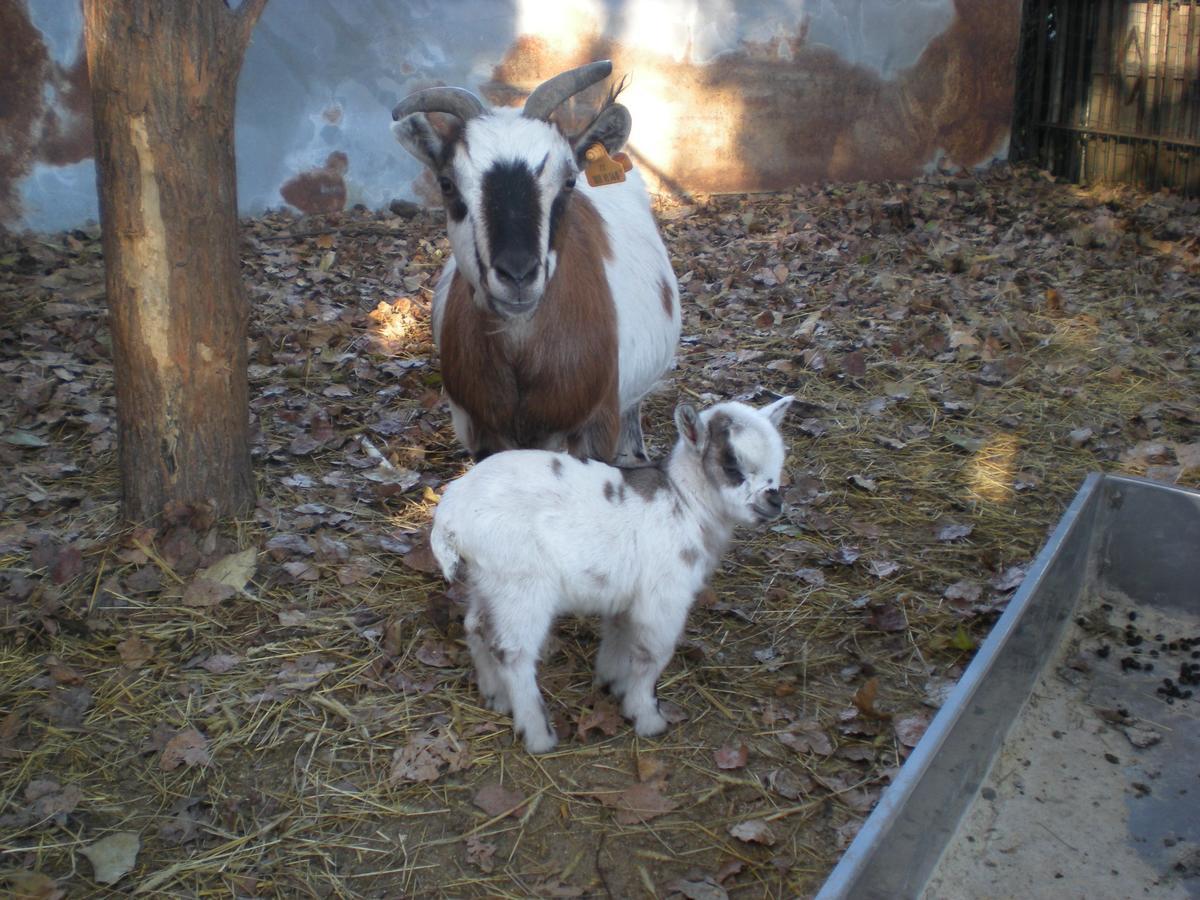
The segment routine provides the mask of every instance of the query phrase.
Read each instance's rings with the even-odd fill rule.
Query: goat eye
[[[725,474],[733,484],[739,484],[744,480],[744,476],[739,465],[735,463],[728,463],[723,466],[723,470]]]
[[[445,176],[440,176],[438,181],[441,191],[445,194],[452,194],[455,190],[455,186],[452,180]]]

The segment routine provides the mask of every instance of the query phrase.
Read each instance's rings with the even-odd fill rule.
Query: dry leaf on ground
[[[518,817],[523,810],[525,802],[525,796],[518,791],[506,788],[497,782],[493,782],[485,785],[478,790],[474,796],[472,802],[489,816],[493,817],[503,815]]]
[[[212,762],[208,747],[208,738],[194,728],[187,728],[179,732],[166,743],[160,759],[160,768],[164,771],[173,771],[181,766],[207,766]]]
[[[726,745],[714,752],[714,761],[719,769],[730,770],[743,768],[748,763],[749,753],[748,746],[743,743],[735,746]]]
[[[394,753],[389,777],[392,782],[433,782],[443,775],[459,771],[470,765],[470,751],[450,728],[445,728],[438,731],[417,736],[404,746],[397,749]]]
[[[730,835],[746,843],[755,843],[770,846],[776,842],[776,838],[768,823],[764,820],[756,819],[736,824],[729,829]]]
[[[134,867],[141,845],[140,838],[135,832],[114,832],[81,849],[80,853],[89,859],[92,865],[95,880],[101,884],[115,884]]]
[[[645,822],[672,811],[678,807],[677,802],[663,795],[664,780],[637,783],[620,791],[595,794],[603,805],[614,810],[614,819],[618,824],[627,825]]]

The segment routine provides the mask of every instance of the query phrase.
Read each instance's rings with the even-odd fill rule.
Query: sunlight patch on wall
[[[557,52],[568,54],[584,50],[587,43],[606,29],[608,18],[604,4],[598,0],[517,0],[516,35],[533,35],[541,38]]]

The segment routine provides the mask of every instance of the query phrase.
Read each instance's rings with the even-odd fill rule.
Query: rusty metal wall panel
[[[937,164],[972,166],[1005,156],[1011,115],[1020,0],[527,0],[414,0],[402,4],[380,0],[270,0],[247,57],[237,101],[239,196],[244,213],[287,204],[312,213],[358,203],[380,208],[396,197],[437,201],[419,166],[396,146],[388,128],[390,107],[405,92],[445,82],[473,88],[494,103],[519,102],[534,84],[564,68],[606,55],[632,79],[624,98],[634,115],[633,150],[644,171],[661,186],[701,192],[777,189],[809,181],[906,178]],[[43,229],[71,226],[96,215],[85,70],[80,51],[81,17],[78,0],[0,0],[0,223]]]

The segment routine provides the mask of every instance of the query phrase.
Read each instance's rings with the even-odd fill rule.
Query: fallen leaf
[[[435,732],[431,732],[416,736],[407,744],[394,752],[389,779],[394,783],[403,781],[429,783],[435,781],[444,774],[456,772],[466,768],[470,762],[469,750],[448,727]]]
[[[434,556],[427,535],[410,550],[403,555],[402,559],[405,565],[416,571],[427,574],[440,574],[442,569]]]
[[[280,611],[277,616],[281,626],[288,627],[300,626],[308,622],[308,614],[301,610],[293,609]]]
[[[124,666],[130,669],[137,669],[154,657],[155,653],[153,646],[143,640],[137,635],[133,635],[117,644],[117,649]]]
[[[813,789],[811,779],[806,776],[802,779],[789,770],[785,769],[775,769],[768,772],[763,779],[767,788],[773,791],[786,799],[793,800],[799,799]]]
[[[285,533],[275,535],[269,539],[266,545],[266,549],[274,559],[281,561],[289,555],[311,556],[316,552],[305,538],[297,534]]]
[[[637,783],[621,791],[601,793],[596,795],[603,805],[615,810],[614,819],[618,824],[627,825],[643,823],[676,809],[679,804],[661,794],[664,784],[661,780]]]
[[[614,736],[623,728],[623,721],[619,710],[611,700],[605,697],[601,697],[595,703],[591,710],[581,712],[576,725],[576,735],[582,741],[587,741],[592,731],[598,731],[608,737]]]
[[[523,810],[525,803],[525,797],[520,792],[508,789],[496,782],[492,782],[484,786],[477,791],[472,802],[490,817],[503,815],[518,817]]]
[[[876,481],[860,474],[847,475],[847,481],[853,485],[869,492],[875,492],[879,489]]]
[[[867,564],[867,569],[870,574],[878,578],[883,579],[895,574],[900,568],[900,564],[894,560],[888,559],[876,559],[870,560]]]
[[[196,575],[185,589],[182,598],[182,603],[186,606],[196,608],[208,608],[213,607],[235,596],[236,590],[231,586]]]
[[[283,563],[282,568],[293,578],[298,581],[311,583],[320,579],[320,570],[310,562],[299,560]]]
[[[839,850],[844,850],[850,845],[861,829],[863,822],[859,820],[850,820],[839,826],[835,831],[837,837],[837,841],[836,845]]]
[[[13,900],[61,900],[66,894],[65,889],[59,887],[56,881],[43,873],[11,868],[0,870],[0,887],[7,887]]]
[[[689,900],[728,900],[728,892],[711,876],[706,876],[702,878],[679,878],[666,885],[666,890],[681,895]]]
[[[168,741],[162,752],[160,759],[160,768],[164,771],[173,771],[184,765],[206,767],[212,762],[208,747],[208,739],[195,728],[188,728],[180,731]]]
[[[68,545],[63,547],[58,551],[50,571],[51,581],[57,585],[62,585],[75,578],[83,571],[83,557],[79,548],[74,545]]]
[[[648,781],[665,778],[666,766],[659,758],[648,754],[638,754],[636,761],[636,768],[639,781]]]
[[[1020,564],[1011,566],[992,579],[991,586],[998,591],[1007,592],[1015,589],[1021,585],[1025,578],[1028,568],[1028,564]]]
[[[63,787],[55,779],[49,778],[32,779],[25,788],[24,796],[29,806],[27,811],[32,821],[52,821],[60,825],[65,825],[67,818],[77,807],[83,796],[81,788],[74,784]]]
[[[852,352],[845,354],[842,361],[843,369],[847,375],[858,377],[864,376],[868,372],[864,355],[860,349]]]
[[[453,646],[446,642],[429,638],[424,641],[416,650],[414,654],[418,661],[429,666],[439,668],[452,668],[458,666],[457,651]]]
[[[953,601],[961,601],[966,604],[972,604],[978,601],[982,594],[982,586],[970,580],[964,579],[949,586],[942,594],[945,599]]]
[[[947,701],[957,682],[955,678],[935,677],[927,681],[923,687],[925,695],[922,702],[926,705],[936,709],[941,708]]]
[[[967,632],[963,625],[959,624],[948,644],[955,649],[965,652],[969,652],[975,648],[976,644],[973,638]]]
[[[731,836],[746,843],[755,843],[770,846],[775,844],[776,838],[767,822],[761,819],[742,822],[733,826],[728,830]]]
[[[94,880],[101,884],[115,884],[133,868],[141,846],[139,836],[133,832],[115,832],[79,850],[91,862],[94,872]]]
[[[852,565],[861,557],[861,551],[857,548],[849,546],[843,545],[829,558],[834,562],[841,565],[848,566]]]
[[[393,488],[391,494],[403,493],[420,483],[421,479],[420,473],[409,469],[394,466],[389,463],[361,473],[363,479],[388,487]]]
[[[47,441],[40,437],[29,432],[15,430],[7,433],[4,438],[5,442],[12,446],[26,448],[43,448],[49,445]]]
[[[1072,447],[1081,447],[1090,441],[1094,434],[1093,429],[1086,427],[1073,430],[1068,434],[1068,440]]]
[[[872,603],[866,618],[867,624],[883,632],[894,633],[905,631],[908,627],[907,617],[898,603],[891,601]]]
[[[824,574],[821,570],[814,568],[800,568],[794,573],[796,578],[813,587],[823,587],[826,583],[826,578]]]
[[[854,705],[863,716],[875,719],[890,719],[892,714],[879,711],[875,705],[879,688],[879,681],[878,677],[872,677],[857,690],[852,699]]]
[[[743,768],[747,764],[749,755],[748,747],[744,743],[736,746],[726,745],[714,752],[714,759],[718,768],[724,770],[731,770]]]
[[[57,684],[76,685],[84,684],[84,677],[78,671],[62,663],[57,656],[51,655],[46,658],[44,665],[52,678]]]
[[[197,572],[198,577],[227,586],[237,592],[243,592],[255,571],[257,562],[257,550],[252,547],[243,551],[227,555],[208,567]]]
[[[929,726],[931,719],[928,714],[921,713],[894,720],[894,729],[898,740],[904,747],[915,748]]]
[[[486,873],[491,873],[494,869],[494,858],[497,848],[495,844],[484,841],[477,836],[473,835],[466,839],[465,843],[466,851],[466,861]]]
[[[322,446],[322,442],[307,434],[300,434],[295,437],[289,445],[288,450],[289,453],[296,456],[303,456],[310,455]]]
[[[959,523],[952,521],[945,521],[938,524],[935,528],[935,534],[936,540],[943,542],[951,542],[968,537],[973,531],[973,525]]]
[[[833,753],[834,747],[830,737],[817,721],[812,719],[795,723],[787,730],[777,735],[779,742],[800,753],[814,752],[825,757]]]
[[[952,349],[965,348],[972,349],[980,346],[980,340],[974,331],[968,328],[955,324],[950,327],[949,332],[949,347]]]
[[[659,712],[668,723],[673,725],[685,722],[689,719],[689,715],[682,707],[670,700],[659,700]]]
[[[274,677],[279,683],[278,687],[285,691],[307,691],[317,687],[326,675],[334,670],[336,663],[323,659],[320,654],[313,653],[286,660]]]
[[[1172,446],[1182,475],[1187,475],[1200,469],[1200,440],[1189,444],[1175,443]]]
[[[240,664],[242,658],[237,655],[233,654],[214,654],[206,659],[199,665],[207,671],[213,674],[226,674]]]

